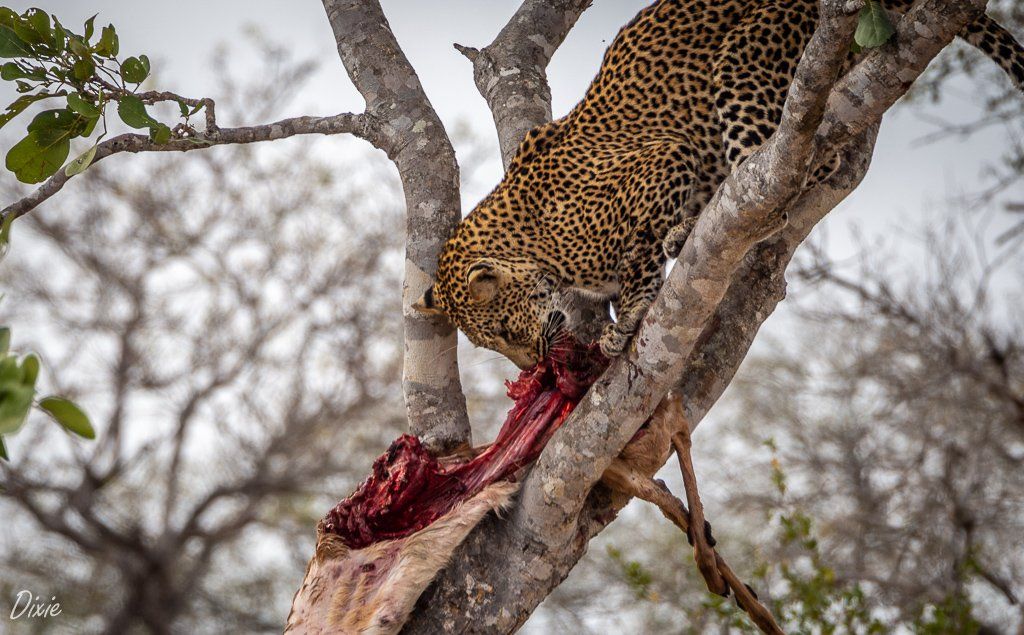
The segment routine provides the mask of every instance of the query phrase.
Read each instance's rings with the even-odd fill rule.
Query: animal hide
[[[303,584],[294,599],[285,632],[295,634],[360,634],[385,635],[399,632],[420,595],[437,573],[448,561],[455,549],[487,513],[505,508],[520,485],[516,483],[501,481],[485,487],[480,493],[455,507],[425,528],[406,537],[374,543],[362,549],[349,549],[338,535],[324,532],[322,520],[319,527],[316,552],[307,569]]]

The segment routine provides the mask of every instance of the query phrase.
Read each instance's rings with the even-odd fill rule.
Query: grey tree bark
[[[552,120],[550,88],[547,81],[546,69],[553,55],[583,12],[592,4],[593,0],[525,0],[517,11],[491,44],[480,50],[458,44],[454,46],[472,62],[475,83],[491,110],[497,131],[503,163],[507,167],[520,143],[530,129]]]

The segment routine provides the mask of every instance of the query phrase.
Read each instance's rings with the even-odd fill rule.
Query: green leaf
[[[9,350],[10,344],[11,332],[9,327],[0,327],[0,357],[6,357]]]
[[[89,137],[94,131],[96,126],[100,119],[100,116],[90,118],[86,118],[84,127],[81,130],[79,134],[83,137]]]
[[[86,128],[91,119],[69,109],[65,108],[44,111],[36,115],[28,127],[29,133],[36,133],[41,143],[48,145],[65,137],[69,139],[76,137]]]
[[[182,117],[186,117],[189,116],[189,110],[187,105],[185,102],[178,100],[177,103],[179,107]]]
[[[77,35],[72,35],[69,39],[68,45],[71,52],[79,58],[91,58],[91,50],[87,44]]]
[[[26,78],[28,75],[19,65],[14,62],[8,62],[0,66],[0,79],[7,81]]]
[[[16,101],[9,105],[4,113],[0,113],[0,129],[8,122],[26,109],[30,105],[36,101],[52,96],[46,92],[34,95],[26,95],[19,97]]]
[[[120,98],[118,106],[118,113],[123,122],[133,128],[140,129],[154,127],[158,124],[146,111],[145,106],[141,99],[133,95],[126,95]]]
[[[15,384],[19,386],[23,385],[23,372],[17,360],[13,355],[8,355],[0,359],[0,389],[9,384]]]
[[[95,157],[97,149],[97,145],[93,145],[89,149],[67,164],[65,171],[66,176],[70,177],[81,173],[91,164]]]
[[[66,160],[70,150],[70,131],[66,131],[62,134],[52,135],[44,133],[33,132],[12,147],[6,156],[6,167],[15,174],[19,181],[31,184],[40,183],[60,169]],[[47,137],[41,140],[40,135]]]
[[[56,16],[52,16],[53,22],[53,37],[52,39],[53,45],[57,52],[59,54],[63,52],[66,46],[67,37],[67,33],[65,29],[59,21]]]
[[[72,67],[72,73],[74,78],[82,83],[92,78],[95,72],[95,64],[91,56],[77,59]]]
[[[40,400],[39,407],[53,417],[55,421],[71,432],[88,439],[95,439],[95,432],[87,415],[73,402],[61,397],[50,396]]]
[[[14,31],[23,42],[30,45],[43,44],[43,38],[35,29],[29,20],[27,13],[12,25]]]
[[[92,118],[98,117],[102,114],[100,108],[82,97],[77,93],[72,93],[67,96],[68,107],[75,112],[87,117]]]
[[[33,388],[24,386],[21,382],[5,381],[0,384],[0,435],[11,434],[19,429],[27,417],[35,392]]]
[[[111,58],[116,57],[119,49],[119,43],[117,34],[113,25],[108,25],[102,29],[100,40],[94,49],[99,55]]]
[[[2,436],[0,436],[0,459],[7,461],[9,461],[9,456],[5,445]]]
[[[8,7],[0,7],[0,24],[9,28],[13,28],[13,24],[20,19],[17,13]]]
[[[28,131],[37,133],[42,141],[49,142],[73,128],[79,116],[67,108],[45,110],[37,114],[28,125]]]
[[[857,27],[854,37],[854,42],[865,49],[879,47],[889,40],[896,31],[878,0],[869,0],[860,13]]]
[[[150,128],[150,137],[153,142],[159,145],[167,143],[171,137],[171,129],[166,125],[162,123],[158,123],[157,125]]]
[[[39,358],[34,354],[31,353],[26,355],[22,361],[23,380],[23,384],[34,389],[40,366]]]
[[[0,26],[0,57],[7,58],[27,57],[31,56],[31,52],[27,44],[10,28],[6,26]]]
[[[95,14],[87,19],[84,24],[84,38],[87,43],[92,37],[94,33],[94,25],[95,19],[99,14]]]
[[[144,64],[140,58],[134,57],[129,57],[121,64],[120,73],[122,77],[126,82],[139,84],[148,76],[148,63]]]
[[[9,81],[17,79],[31,79],[39,81],[45,78],[45,70],[41,68],[32,68],[27,71],[14,62],[8,62],[0,66],[0,79]]]
[[[52,40],[50,17],[43,9],[33,8],[26,13],[28,21],[31,27],[39,37],[41,42],[46,42]]]

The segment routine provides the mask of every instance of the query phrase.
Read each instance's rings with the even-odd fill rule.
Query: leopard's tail
[[[1024,46],[1009,32],[988,15],[983,14],[962,30],[959,35],[967,42],[981,51],[998,65],[1007,73],[1018,90],[1024,93]]]

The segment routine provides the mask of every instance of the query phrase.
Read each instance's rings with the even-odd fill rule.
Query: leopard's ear
[[[431,285],[417,301],[413,303],[412,308],[421,313],[428,315],[442,315],[443,311],[436,303],[434,292],[434,285]]]
[[[470,297],[474,304],[484,304],[490,302],[498,293],[505,271],[492,260],[488,259],[481,259],[470,266],[467,272],[467,284]]]

